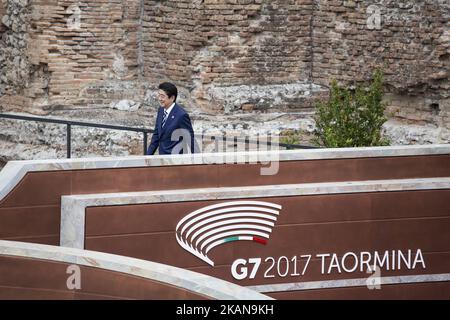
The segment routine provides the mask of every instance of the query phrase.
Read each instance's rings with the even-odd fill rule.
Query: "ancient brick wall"
[[[23,90],[14,90],[4,104],[11,106],[17,105],[27,108],[42,108],[75,106],[84,107],[107,104],[114,99],[133,95],[137,85],[128,85],[132,81],[138,79],[139,62],[138,35],[140,24],[140,1],[102,0],[81,2],[77,1],[37,0],[23,6],[23,11],[27,11],[27,47],[22,49],[27,55],[29,81]],[[13,13],[9,19],[13,21],[19,19]],[[9,6],[15,1],[8,1]],[[6,31],[19,34],[13,30]]]
[[[51,78],[49,85],[49,97],[52,104],[88,106],[93,105],[102,105],[107,100],[114,99],[115,95],[122,95],[126,94],[125,90],[113,90],[116,82],[136,80],[138,72],[137,34],[139,27],[139,1],[103,0],[82,2],[72,1],[56,1],[57,5],[52,6],[52,11],[36,5],[36,10],[41,11],[41,16],[34,32],[38,46],[44,50],[37,60],[47,62]]]
[[[369,78],[374,67],[382,67],[385,73],[386,86],[390,93],[390,111],[395,112],[398,116],[418,120],[439,122],[437,115],[446,118],[447,126],[450,126],[449,118],[450,114],[449,92],[450,54],[449,4],[445,1],[433,0],[396,1],[356,0],[351,1],[339,0],[316,0],[313,21],[313,82],[326,85],[332,77],[343,82],[361,81]]]
[[[185,86],[193,88],[192,93],[198,104],[206,108],[223,110],[231,102],[226,95],[230,95],[232,100],[239,96],[239,90],[249,91],[250,85],[257,85],[267,89],[274,85],[288,84],[299,90],[299,83],[308,81],[310,59],[310,21],[312,5],[312,0],[291,1],[279,0],[270,1],[254,0],[227,1],[223,0],[207,0],[201,1],[182,0],[178,1],[145,1],[145,12],[143,21],[145,78],[161,80],[168,77]],[[238,108],[244,103],[257,104],[263,95],[269,98],[270,93],[261,92],[253,98],[241,100],[230,109]],[[300,104],[300,100],[286,98],[284,104]]]
[[[311,1],[285,1],[281,0],[269,1],[224,1],[214,0],[196,1],[183,0],[166,2],[146,1],[144,26],[145,42],[145,75],[160,75],[191,84],[197,79],[203,84],[213,83],[219,85],[233,85],[255,83],[261,84],[284,83],[307,79],[309,55],[307,48],[309,44],[309,22],[311,10]]]
[[[449,17],[449,1],[441,0],[396,1],[392,0],[169,0],[105,0],[87,1],[57,0],[6,0],[4,11],[7,18],[3,23],[5,37],[0,42],[1,61],[0,88],[6,93],[0,99],[0,105],[35,112],[58,108],[104,106],[124,99],[146,102],[158,81],[171,80],[178,84],[187,104],[191,107],[222,113],[244,110],[300,110],[311,107],[311,101],[315,96],[324,94],[331,78],[344,82],[368,80],[374,67],[383,67],[386,74],[386,86],[392,98],[391,111],[402,117],[417,118],[449,126]]]
[[[438,93],[448,88],[443,80],[448,79],[447,71],[449,59],[448,17],[449,11],[444,9],[444,1],[414,0],[404,1],[386,0],[382,1],[376,0],[317,0],[314,12],[314,31],[313,35],[314,51],[314,81],[326,83],[331,76],[344,80],[364,80],[375,65],[384,68],[389,84],[395,88],[402,88],[411,93]],[[376,20],[371,21],[371,15],[375,17],[378,10],[381,21],[378,25]]]

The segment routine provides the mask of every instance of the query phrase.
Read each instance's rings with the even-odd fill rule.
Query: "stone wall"
[[[251,108],[264,109],[279,107],[284,103],[284,108],[303,108],[303,96],[308,95],[311,57],[309,47],[311,43],[310,33],[311,1],[294,1],[276,0],[270,1],[254,0],[232,1],[214,0],[196,1],[182,0],[180,1],[146,1],[143,25],[145,78],[161,80],[168,77],[192,89],[192,96],[196,103],[205,109],[232,111],[241,108],[246,105]]]
[[[449,44],[448,20],[450,12],[445,5],[449,1],[411,0],[404,1],[388,0],[355,0],[351,1],[341,0],[317,0],[314,12],[314,29],[313,33],[314,49],[314,80],[320,83],[327,83],[330,77],[349,81],[367,79],[374,65],[384,68],[389,86],[407,93],[418,94],[439,94],[448,90]],[[381,20],[379,25],[370,19],[378,10]]]
[[[100,107],[135,108],[153,102],[155,85],[161,80],[171,80],[179,86],[183,100],[188,108],[215,114],[238,114],[251,111],[272,112],[294,112],[311,110],[313,98],[325,95],[331,77],[346,83],[368,80],[374,67],[384,67],[390,115],[416,123],[423,122],[450,130],[449,80],[450,28],[449,20],[450,6],[447,0],[213,0],[107,0],[85,1],[61,0],[2,0],[1,15],[3,11],[0,47],[0,111],[14,110],[45,114],[54,110],[91,109]]]
[[[2,22],[1,24],[2,19],[5,14],[4,1],[0,1],[0,33],[3,33],[5,31],[6,27]]]
[[[29,35],[27,31],[29,26],[29,7],[26,1],[16,1],[8,2],[2,1],[2,8],[3,12],[1,20],[3,25],[0,41],[0,94],[5,94],[12,96],[18,93],[23,93],[24,89],[30,85],[30,66],[27,54],[27,48],[29,41]],[[23,100],[24,97],[20,97],[19,100]]]
[[[313,79],[315,83],[327,85],[331,77],[347,83],[368,79],[374,67],[382,67],[385,74],[389,115],[419,123],[426,123],[450,129],[450,85],[449,81],[450,69],[450,2],[443,0],[409,0],[405,1],[387,0],[380,1],[370,0],[355,0],[351,1],[339,0],[315,0],[313,38]]]
[[[7,4],[7,33],[18,39],[22,34],[27,36],[26,46],[18,49],[26,56],[27,66],[12,64],[6,65],[6,72],[13,69],[22,71],[29,76],[24,86],[16,85],[7,85],[8,97],[3,98],[2,104],[35,111],[69,107],[90,107],[108,104],[118,96],[123,97],[132,96],[137,92],[141,94],[139,84],[127,85],[131,80],[138,80],[139,63],[138,34],[140,27],[140,1],[102,0],[81,2],[77,1],[38,0],[34,2],[10,0]],[[8,41],[0,46],[7,49],[17,47],[17,42]],[[13,28],[15,22],[20,22],[23,30],[18,31]],[[11,77],[7,75],[7,81],[11,81]],[[20,16],[15,12],[24,12]]]
[[[3,35],[6,30],[6,26],[2,23],[2,19],[5,14],[5,10],[3,1],[0,1],[0,35]],[[1,84],[2,83],[1,76],[2,72],[0,72],[0,95],[1,97],[3,94],[3,87]],[[0,58],[0,66],[2,66],[3,65],[1,56]],[[0,40],[1,42],[1,37]]]

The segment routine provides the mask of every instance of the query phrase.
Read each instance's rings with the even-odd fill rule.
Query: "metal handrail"
[[[0,118],[39,122],[61,124],[66,126],[67,158],[71,158],[71,132],[72,126],[79,126],[99,128],[126,131],[138,132],[143,133],[143,154],[146,156],[148,144],[148,134],[155,131],[151,129],[112,125],[110,125],[77,121],[73,121],[67,120],[38,117],[16,115],[0,113]],[[302,145],[278,143],[276,145],[290,149],[316,149],[316,147]],[[233,142],[243,142],[247,144],[254,143],[260,145],[260,141],[253,141],[247,138],[244,139],[235,137]],[[211,140],[215,140],[216,136],[210,136]],[[271,146],[273,143],[269,141],[266,143]],[[206,137],[204,134],[202,137]]]
[[[21,116],[17,115],[7,114],[0,114],[0,118],[12,119],[29,121],[42,122],[49,123],[62,124],[67,126],[66,136],[67,142],[67,158],[71,158],[71,130],[72,126],[79,126],[99,128],[118,130],[125,131],[130,131],[143,133],[144,136],[143,147],[144,156],[147,151],[148,137],[148,133],[153,133],[153,130],[144,128],[128,127],[127,126],[109,125],[101,124],[85,122],[64,120],[60,119],[55,119],[40,117]]]

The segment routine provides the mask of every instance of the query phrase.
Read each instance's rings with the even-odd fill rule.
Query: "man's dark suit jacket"
[[[191,152],[194,153],[195,151],[194,147],[195,145],[194,133],[189,116],[184,109],[177,104],[175,104],[168,117],[163,128],[162,125],[162,121],[165,108],[161,107],[158,110],[155,127],[150,146],[148,147],[147,154],[149,155],[153,155],[159,147],[159,154],[163,155],[166,154],[171,154],[174,147],[184,139],[182,138],[172,141],[172,133],[177,129],[186,129],[190,135],[190,142]]]

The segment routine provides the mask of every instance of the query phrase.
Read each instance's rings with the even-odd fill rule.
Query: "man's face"
[[[168,108],[171,106],[174,101],[175,97],[173,95],[170,99],[164,90],[159,90],[158,93],[158,99],[161,106],[167,109]]]

